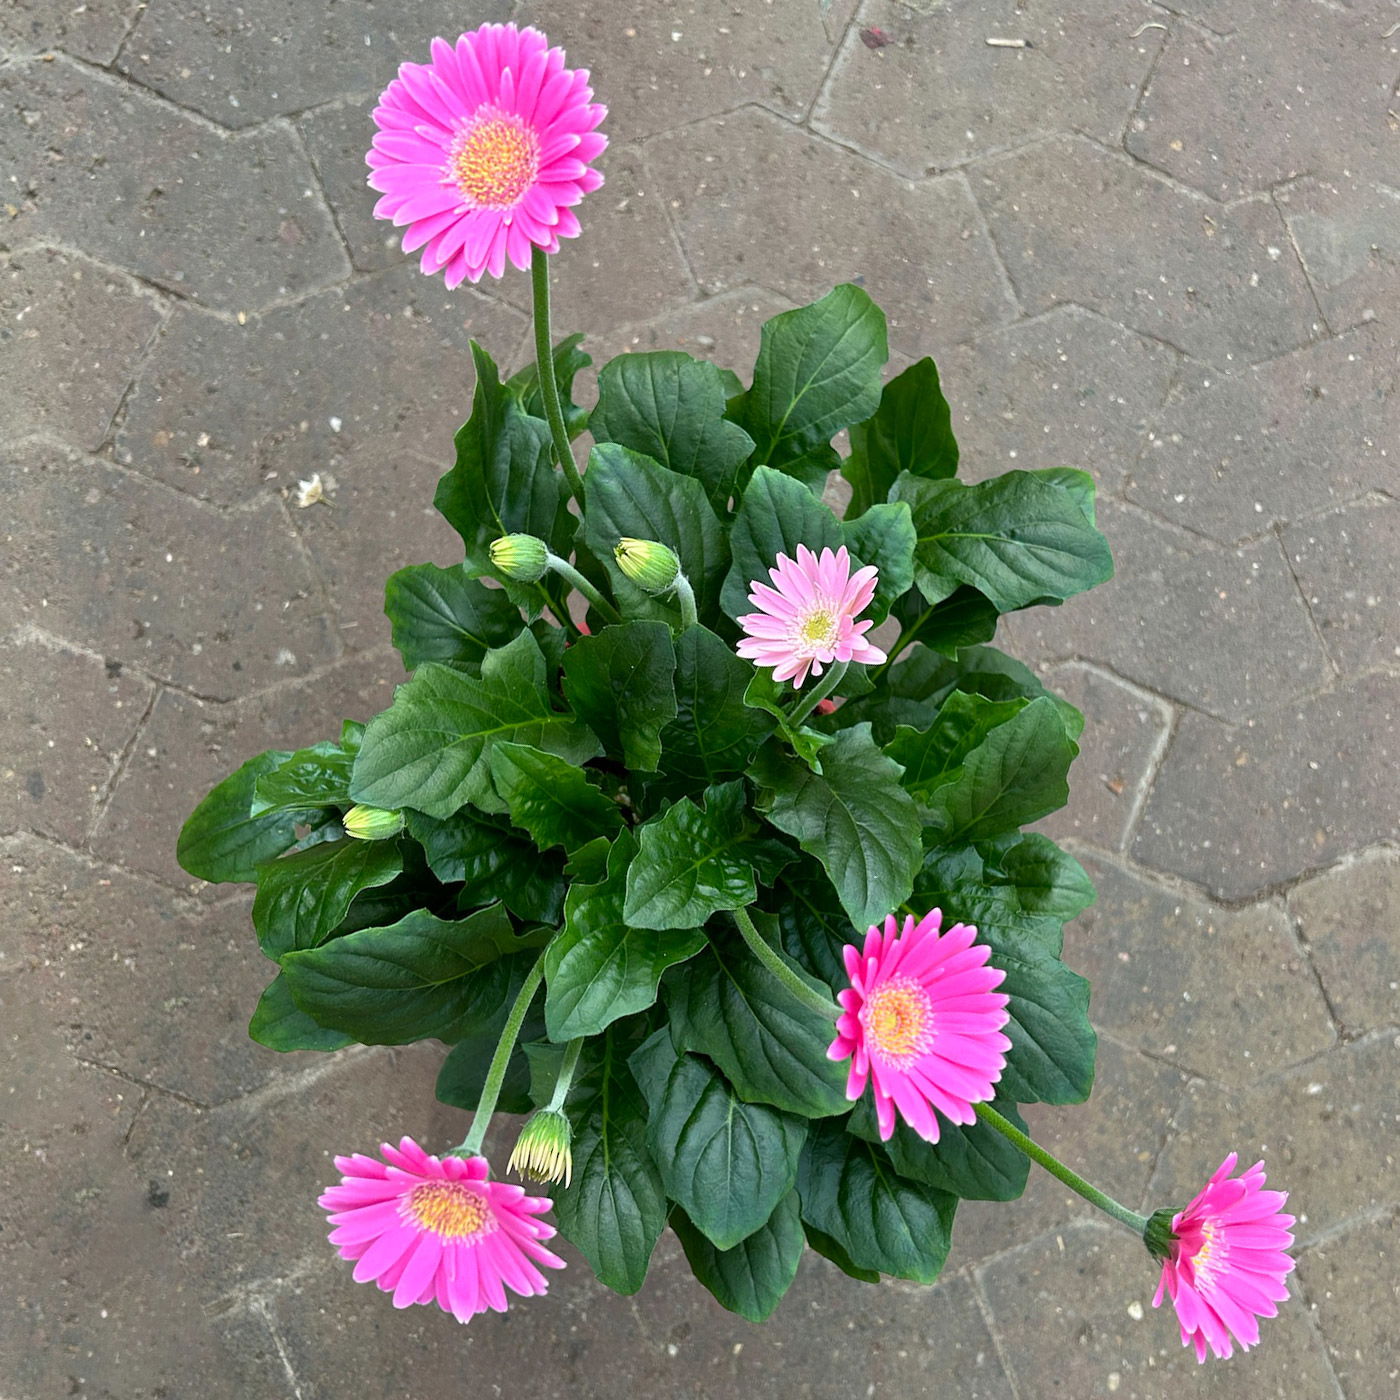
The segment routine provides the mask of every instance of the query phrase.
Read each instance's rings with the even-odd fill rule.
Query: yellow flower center
[[[910,979],[896,978],[878,989],[868,998],[861,1017],[871,1048],[886,1060],[907,1059],[926,1050],[932,1042],[933,1016],[928,996],[920,986]]]
[[[831,611],[826,609],[815,609],[804,617],[798,627],[798,642],[804,647],[818,650],[833,648],[838,638],[837,616]]]
[[[403,1212],[419,1227],[449,1240],[464,1240],[487,1232],[496,1222],[485,1197],[464,1182],[434,1179],[415,1185],[404,1198]]]
[[[476,207],[498,210],[513,209],[520,201],[538,176],[540,145],[537,134],[519,118],[486,108],[459,136],[449,155],[449,174],[465,197]]]

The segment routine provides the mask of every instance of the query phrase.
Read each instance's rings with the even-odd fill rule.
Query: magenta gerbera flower
[[[1008,995],[993,990],[1005,979],[1004,971],[987,965],[991,948],[975,942],[977,929],[957,923],[940,935],[941,911],[936,909],[917,922],[911,914],[898,933],[894,914],[886,918],[883,931],[871,925],[862,950],[847,944],[843,957],[852,986],[838,994],[842,1010],[828,1055],[832,1060],[852,1059],[846,1094],[855,1101],[872,1081],[880,1136],[887,1141],[894,1132],[896,1112],[923,1138],[936,1144],[940,1135],[937,1112],[953,1123],[970,1124],[977,1118],[972,1105],[991,1099],[1011,1043],[1001,1030],[1008,1020]]]
[[[383,93],[373,115],[378,128],[366,161],[373,168],[368,183],[382,194],[374,213],[407,228],[402,244],[406,252],[422,248],[421,270],[430,274],[443,271],[448,288],[484,275],[501,276],[507,259],[521,270],[529,267],[533,247],[556,253],[560,238],[575,237],[581,227],[571,207],[602,184],[602,175],[588,164],[606,148],[607,138],[596,130],[607,109],[592,102],[587,70],[567,70],[563,53],[535,29],[487,23],[451,44],[441,38],[432,40],[430,64],[405,63]]]
[[[1284,1280],[1295,1264],[1285,1251],[1293,1245],[1294,1216],[1281,1213],[1287,1193],[1266,1190],[1262,1161],[1237,1177],[1230,1177],[1239,1157],[1232,1152],[1187,1207],[1174,1215],[1154,1308],[1169,1295],[1177,1313],[1184,1345],[1193,1345],[1199,1362],[1204,1362],[1208,1350],[1224,1360],[1233,1354],[1232,1337],[1246,1351],[1259,1341],[1258,1317],[1275,1317],[1278,1303],[1289,1295]]]
[[[751,580],[749,600],[760,611],[737,618],[746,635],[737,645],[738,655],[772,669],[774,681],[792,680],[800,688],[810,671],[817,676],[831,662],[884,663],[886,654],[865,640],[864,634],[873,626],[872,620],[856,621],[873,597],[878,577],[876,568],[868,565],[851,574],[848,550],[824,548],[819,558],[804,545],[798,545],[796,562],[781,552],[769,574],[774,586]]]
[[[505,1311],[507,1304],[505,1285],[523,1297],[545,1293],[548,1285],[538,1265],[561,1269],[565,1262],[542,1245],[556,1230],[537,1217],[553,1205],[548,1198],[527,1196],[518,1185],[490,1181],[485,1157],[429,1156],[412,1138],[404,1137],[397,1148],[385,1143],[380,1149],[384,1162],[361,1154],[334,1159],[343,1181],[325,1191],[318,1201],[335,1227],[330,1236],[343,1258],[356,1260],[355,1281],[375,1281],[381,1290],[392,1293],[395,1308],[434,1302],[462,1322],[485,1310]]]

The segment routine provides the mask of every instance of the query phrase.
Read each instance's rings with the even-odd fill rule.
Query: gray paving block
[[[1080,130],[1108,144],[1117,144],[1164,37],[1159,29],[1141,27],[1152,13],[1135,0],[1081,0],[1049,10],[1023,7],[1008,10],[1005,0],[982,0],[935,8],[917,19],[895,0],[871,0],[847,36],[813,113],[813,127],[913,177],[959,166],[1053,130]],[[874,49],[861,37],[873,25],[891,41]],[[1025,40],[1020,49],[987,45],[988,36]]]
[[[47,833],[76,846],[85,841],[100,800],[115,772],[120,756],[146,712],[154,688],[141,677],[125,674],[118,663],[106,666],[101,659],[56,645],[49,639],[29,633],[0,641],[0,693],[8,697],[0,715],[0,829],[26,828]]]
[[[272,126],[232,139],[125,84],[61,60],[14,63],[0,71],[0,104],[22,116],[0,132],[0,167],[11,174],[5,200],[15,208],[6,227],[10,246],[52,239],[207,305],[232,312],[251,311],[339,280],[349,271],[346,256],[293,132]]]
[[[1049,142],[979,163],[971,173],[972,186],[1024,305],[1032,312],[1073,300],[1209,363],[1253,362],[1301,345],[1313,338],[1316,308],[1278,212],[1267,202],[1244,202],[1224,207],[1195,197],[1126,158],[1082,139],[1058,135]]]
[[[1354,1033],[1400,1022],[1400,971],[1395,958],[1400,936],[1400,852],[1379,850],[1296,887],[1288,896],[1288,909],[1298,921],[1330,999],[1342,1023]]]
[[[1225,898],[1236,899],[1325,866],[1345,854],[1393,837],[1400,814],[1393,773],[1400,727],[1400,679],[1377,674],[1339,685],[1324,695],[1268,711],[1236,729],[1196,713],[1183,716],[1152,790],[1132,850],[1139,862],[1186,877]]]
[[[0,436],[8,438],[31,432],[50,432],[83,449],[96,449],[104,438],[162,314],[154,296],[127,277],[51,249],[34,249],[11,257],[0,282],[0,376],[5,386],[5,401],[0,416]]]
[[[841,281],[857,280],[890,315],[892,344],[910,356],[944,350],[966,336],[1011,321],[1016,314],[979,215],[961,175],[911,183],[809,135],[768,113],[747,110],[695,124],[645,144],[647,163],[659,191],[670,201],[682,244],[704,290],[717,293],[755,282],[799,301],[815,300]]]
[[[0,567],[0,595],[13,622],[27,622],[106,657],[206,695],[225,698],[303,674],[335,656],[335,642],[319,590],[279,504],[269,500],[245,510],[223,514],[108,464],[35,443],[10,453],[0,480],[0,501],[10,526]]]
[[[108,64],[115,56],[124,37],[142,6],[140,0],[87,0],[80,4],[57,4],[50,0],[8,0],[5,11],[0,14],[0,47],[19,53],[57,49],[98,64]]]

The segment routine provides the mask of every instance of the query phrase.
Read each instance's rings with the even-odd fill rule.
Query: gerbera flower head
[[[404,251],[421,250],[424,273],[443,272],[448,287],[503,273],[507,259],[521,270],[529,266],[534,247],[556,253],[560,238],[576,237],[581,227],[571,207],[602,184],[602,175],[589,164],[604,151],[608,139],[596,130],[607,110],[593,101],[587,70],[566,69],[563,51],[534,29],[508,24],[486,24],[451,43],[434,38],[429,64],[403,63],[372,114],[378,129],[367,157],[370,186],[382,193],[374,214],[405,227]]]
[[[537,1217],[553,1205],[548,1198],[528,1196],[518,1185],[491,1181],[485,1157],[432,1156],[406,1136],[397,1147],[381,1145],[381,1160],[361,1154],[334,1158],[343,1180],[323,1193],[318,1201],[335,1227],[329,1237],[343,1258],[356,1260],[355,1281],[374,1281],[381,1290],[392,1294],[395,1308],[433,1302],[462,1322],[487,1309],[503,1312],[507,1308],[506,1285],[522,1297],[545,1293],[548,1284],[538,1265],[561,1269],[565,1262],[543,1246],[556,1229]]]
[[[1262,1160],[1237,1177],[1231,1177],[1239,1158],[1231,1152],[1192,1202],[1165,1222],[1169,1212],[1158,1212],[1148,1224],[1148,1247],[1163,1258],[1162,1275],[1152,1304],[1157,1308],[1168,1295],[1175,1307],[1184,1345],[1194,1346],[1198,1362],[1205,1362],[1208,1350],[1224,1360],[1232,1355],[1234,1340],[1246,1351],[1259,1341],[1258,1317],[1275,1317],[1278,1303],[1289,1295],[1284,1280],[1294,1267],[1294,1261],[1286,1252],[1293,1244],[1294,1217],[1281,1212],[1288,1194],[1266,1189]]]
[[[865,640],[864,634],[873,626],[872,620],[856,620],[873,598],[879,571],[870,565],[851,573],[848,550],[824,548],[819,557],[804,545],[798,545],[796,561],[781,553],[769,574],[773,586],[751,580],[749,600],[760,611],[737,618],[746,635],[737,645],[738,655],[772,669],[774,681],[792,680],[800,688],[809,673],[820,675],[825,664],[852,661],[875,665],[885,661],[886,654]]]
[[[863,949],[846,945],[843,960],[852,985],[837,995],[842,1009],[828,1056],[834,1060],[852,1059],[846,1094],[855,1101],[872,1082],[880,1136],[887,1141],[895,1129],[896,1113],[925,1140],[936,1143],[940,1136],[938,1113],[954,1123],[969,1124],[977,1120],[973,1105],[991,1099],[1012,1042],[1001,1032],[1008,1019],[1008,995],[995,990],[1005,978],[1004,971],[988,965],[991,948],[976,942],[977,928],[959,923],[940,933],[941,911],[936,908],[919,921],[908,915],[901,930],[891,914],[882,927],[870,926]]]

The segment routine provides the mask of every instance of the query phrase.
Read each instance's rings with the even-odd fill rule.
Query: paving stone
[[[370,443],[396,458],[412,450],[450,465],[453,433],[469,414],[474,380],[469,340],[476,338],[508,373],[526,335],[526,319],[468,288],[448,293],[442,282],[405,265],[238,324],[182,308],[174,313],[130,398],[115,440],[118,460],[183,491],[229,505],[271,490],[289,491],[316,472],[338,478],[349,457]]]
[[[1400,1386],[1400,1366],[1395,1355],[1393,1320],[1400,1305],[1400,1217],[1358,1223],[1352,1230],[1303,1254],[1297,1267],[1332,1360],[1333,1368],[1348,1400],[1391,1400]]]
[[[975,0],[913,18],[905,5],[888,0],[870,0],[849,32],[813,112],[813,127],[913,177],[958,166],[1056,129],[1080,131],[1116,145],[1163,40],[1161,30],[1140,28],[1151,13],[1135,0],[1082,0],[1049,13],[1020,7],[1009,11],[1005,0]],[[861,36],[874,25],[893,41],[873,50]],[[1021,49],[988,46],[989,34],[1026,39]]]
[[[0,435],[7,437],[35,431],[49,431],[84,449],[96,449],[103,441],[145,347],[162,317],[154,299],[125,277],[49,249],[35,249],[11,258],[0,286],[0,376],[6,385],[6,401],[0,421]]]
[[[1400,438],[1400,372],[1395,351],[1380,328],[1372,326],[1228,376],[1194,369],[1164,414],[1125,486],[1127,498],[1180,525],[1228,543],[1258,534],[1274,523],[1289,520],[1356,498],[1369,486],[1393,485],[1400,467],[1395,444]]]
[[[1350,178],[1330,176],[1326,179],[1304,178],[1275,193],[1323,311],[1334,331],[1372,319],[1395,304],[1400,291],[1400,191]]]
[[[1091,981],[1094,1023],[1127,1043],[1193,1074],[1230,1084],[1244,1083],[1332,1047],[1335,1040],[1326,1005],[1282,907],[1267,903],[1237,911],[1222,910],[1196,898],[1181,895],[1109,863],[1086,857],[1084,862],[1099,891],[1099,901],[1070,926],[1066,941],[1068,962]]]
[[[267,500],[245,510],[223,514],[110,465],[35,443],[12,453],[0,478],[4,517],[11,522],[0,567],[0,594],[13,620],[33,624],[114,660],[210,696],[225,697],[305,673],[334,655],[334,642],[318,589],[279,504]]]
[[[1221,1400],[1248,1395],[1251,1400],[1295,1400],[1336,1394],[1322,1349],[1299,1303],[1284,1303],[1277,1318],[1265,1322],[1258,1347],[1223,1364],[1198,1365],[1194,1351],[1182,1347],[1176,1318],[1168,1301],[1160,1312],[1150,1307],[1160,1270],[1132,1234],[1116,1226],[1083,1223],[1029,1245],[984,1267],[978,1274],[1001,1337],[1004,1356],[1022,1395],[1096,1397],[1112,1394],[1123,1400],[1173,1400],[1183,1394]]]
[[[105,666],[101,659],[63,648],[33,634],[0,640],[0,693],[9,698],[0,716],[0,776],[0,829],[27,828],[53,835],[75,846],[85,841],[100,798],[116,770],[118,759],[143,718],[152,696],[152,686],[141,678],[123,674],[119,665]]]
[[[1394,954],[1400,932],[1400,852],[1377,851],[1295,888],[1288,896],[1288,907],[1300,926],[1334,1009],[1349,1030],[1362,1031],[1400,1022],[1400,986]]]
[[[1381,38],[1373,15],[1315,3],[1275,0],[1250,6],[1249,24],[1227,38],[1207,35],[1179,26],[1172,32],[1125,141],[1129,151],[1216,198],[1230,199],[1321,168],[1355,170],[1394,183],[1400,178],[1400,157],[1387,115],[1400,66],[1400,37]]]
[[[1280,706],[1236,729],[1190,712],[1182,718],[1148,800],[1133,846],[1134,857],[1144,864],[1178,874],[1227,899],[1236,899],[1326,866],[1343,854],[1393,838],[1400,812],[1391,766],[1400,758],[1400,679],[1370,675],[1293,706]]]
[[[682,245],[704,290],[718,293],[754,281],[801,302],[817,299],[838,282],[857,280],[890,315],[892,344],[912,356],[946,348],[971,334],[1010,321],[1016,314],[979,215],[959,174],[913,184],[805,134],[770,114],[747,110],[696,124],[646,144],[647,160],[658,188],[670,199]]]
[[[1381,497],[1372,499],[1294,527],[1284,535],[1284,544],[1312,613],[1329,650],[1344,672],[1376,665],[1394,664],[1400,656],[1400,504]]]
[[[90,0],[72,5],[55,4],[52,0],[8,0],[5,11],[0,14],[0,47],[22,52],[57,49],[98,64],[107,64],[114,58],[123,39],[141,6],[140,0]]]
[[[958,476],[972,482],[1015,468],[1031,469],[1070,465],[1091,473],[1103,494],[1116,493],[1139,455],[1145,433],[1158,416],[1176,372],[1179,356],[1166,346],[1077,307],[1065,305],[1042,316],[990,333],[956,349],[938,364],[945,393],[951,403],[961,454]]]
[[[174,111],[130,86],[60,60],[16,63],[0,71],[0,105],[20,113],[22,121],[7,123],[0,141],[0,167],[10,171],[8,243],[55,240],[207,305],[230,311],[252,311],[280,299],[300,295],[345,276],[348,261],[292,131],[271,126],[236,139],[224,139],[201,122]]]
[[[1266,202],[1244,202],[1224,208],[1193,197],[1128,160],[1081,139],[1061,136],[1026,150],[982,162],[971,172],[972,186],[1026,310],[1045,310],[1065,300],[1080,303],[1211,364],[1259,360],[1302,345],[1313,337],[1314,303],[1277,211]]]
[[[1289,1211],[1297,1216],[1296,1238],[1305,1245],[1364,1211],[1374,1211],[1400,1203],[1399,1147],[1400,1108],[1393,1091],[1400,1064],[1400,1038],[1391,1028],[1237,1092],[1198,1082],[1190,1086],[1153,1178],[1152,1196],[1159,1203],[1183,1202],[1193,1197],[1228,1151],[1238,1151],[1242,1166],[1264,1158],[1270,1186],[1290,1193]]]
[[[1101,1037],[1098,1047],[1094,1091],[1086,1104],[1066,1106],[1026,1105],[1022,1111],[1033,1139],[1132,1209],[1141,1207],[1154,1163],[1188,1078],[1178,1071]],[[1096,1210],[1042,1169],[1032,1165],[1024,1194],[1014,1202],[961,1202],[955,1219],[952,1263],[961,1267],[1014,1247],[1074,1220],[1096,1217]]]
[[[373,0],[341,0],[318,21],[275,0],[242,0],[236,5],[210,5],[207,0],[150,0],[121,55],[119,68],[174,101],[231,128],[254,125],[280,113],[298,112],[351,92],[377,93],[392,80],[401,61],[427,62],[429,40],[440,33],[455,37],[457,23],[474,25],[510,18],[508,0],[474,0],[469,16],[453,16],[428,0],[398,0],[392,5],[375,4]]]
[[[173,691],[162,691],[95,829],[91,848],[100,856],[183,888],[200,887],[175,862],[175,847],[181,825],[208,790],[252,756],[269,748],[291,750],[339,735],[342,718],[366,721],[389,704],[394,684],[406,680],[396,653],[385,650],[341,664],[306,680],[230,704],[215,704]],[[204,887],[207,893],[226,892],[225,887]]]
[[[1099,662],[1133,682],[1222,718],[1238,718],[1300,691],[1318,688],[1333,676],[1276,539],[1271,536],[1238,550],[1202,549],[1185,556],[1177,549],[1183,538],[1128,517],[1121,507],[1101,510],[1099,522],[1115,552],[1116,578],[1058,609],[1036,608],[1012,616],[1005,628],[1021,652],[1028,650],[1044,659],[1082,658]]]

